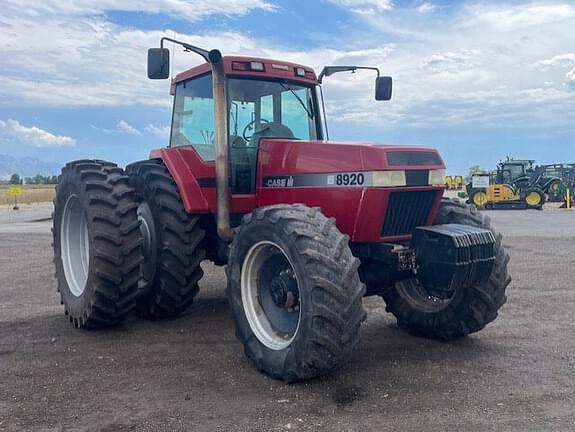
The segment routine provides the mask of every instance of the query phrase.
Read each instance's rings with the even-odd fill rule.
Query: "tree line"
[[[9,183],[15,185],[29,184],[32,185],[49,185],[58,183],[58,176],[46,176],[38,175],[31,177],[26,177],[22,178],[19,174],[12,174],[11,179],[10,177]]]

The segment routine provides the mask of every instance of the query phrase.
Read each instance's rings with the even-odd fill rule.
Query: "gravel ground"
[[[118,328],[98,332],[76,330],[65,320],[53,278],[50,223],[21,215],[10,220],[0,215],[0,431],[41,430],[164,431],[324,431],[464,431],[574,431],[575,425],[575,288],[571,272],[575,263],[575,211],[502,211],[489,214],[502,231],[512,258],[511,269],[514,280],[508,291],[508,302],[501,311],[499,319],[478,334],[452,343],[441,343],[410,336],[398,330],[391,315],[385,313],[381,299],[367,298],[368,319],[362,330],[362,340],[351,364],[330,377],[288,386],[262,375],[252,368],[234,334],[233,324],[224,295],[225,280],[223,270],[207,265],[198,300],[185,315],[176,320],[153,322],[131,319]]]

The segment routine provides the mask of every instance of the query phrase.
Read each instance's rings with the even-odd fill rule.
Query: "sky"
[[[146,53],[148,47],[157,47],[162,36],[174,37],[208,49],[218,48],[225,54],[253,55],[293,61],[314,67],[318,73],[324,65],[348,64],[374,66],[394,79],[393,101],[377,103],[373,98],[374,75],[368,71],[338,74],[323,80],[330,139],[350,142],[425,146],[439,149],[451,174],[465,174],[472,164],[491,169],[506,156],[536,160],[540,163],[575,162],[575,1],[324,0],[122,0],[3,0],[0,28],[0,153],[18,157],[31,157],[59,163],[82,158],[103,158],[122,164],[147,158],[150,149],[167,146],[172,103],[168,81],[149,81],[146,76]],[[173,49],[173,71],[178,72],[199,64],[202,58]]]

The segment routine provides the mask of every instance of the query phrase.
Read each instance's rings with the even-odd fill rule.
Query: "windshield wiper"
[[[290,91],[296,98],[304,109],[310,119],[313,119],[313,114],[312,112],[306,105],[297,93],[288,85],[287,81],[284,80],[279,82],[281,86],[285,89]]]

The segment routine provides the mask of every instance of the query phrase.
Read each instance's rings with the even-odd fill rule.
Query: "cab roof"
[[[304,65],[278,60],[268,59],[256,57],[234,56],[224,56],[222,59],[226,76],[237,77],[254,77],[284,79],[303,84],[304,85],[314,85],[318,84],[316,73],[312,68]],[[180,82],[194,77],[199,76],[211,71],[211,65],[207,62],[187,70],[176,75],[171,84],[171,93],[173,94],[175,85]],[[258,70],[261,69],[260,65],[263,65],[263,70]]]

